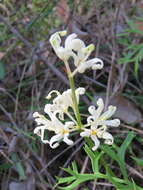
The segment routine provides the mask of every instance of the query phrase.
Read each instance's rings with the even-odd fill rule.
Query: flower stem
[[[79,109],[77,100],[75,90],[74,78],[73,78],[71,70],[70,70],[68,62],[65,62],[65,65],[67,70],[70,86],[70,87],[72,91],[72,97],[74,105],[74,111],[77,121],[78,125],[78,129],[81,129],[82,127],[81,119]]]

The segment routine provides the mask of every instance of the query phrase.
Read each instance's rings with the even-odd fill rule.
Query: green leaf
[[[107,164],[106,165],[106,173],[108,177],[108,179],[115,187],[119,189],[124,186],[124,185],[120,183],[115,180],[115,175],[111,169],[109,168]],[[126,182],[125,183],[126,185]]]
[[[98,151],[92,152],[92,151],[86,144],[84,148],[84,149],[87,154],[89,157],[91,161],[92,167],[92,169],[94,173],[99,172],[99,160],[103,154],[103,152],[99,153]]]
[[[125,161],[125,153],[128,147],[132,141],[135,136],[136,135],[132,132],[129,132],[126,138],[119,149],[118,150],[118,157],[123,161]]]
[[[12,167],[12,164],[10,163],[5,163],[0,165],[0,170],[7,170]]]
[[[26,178],[25,174],[24,169],[20,161],[19,160],[18,156],[14,151],[11,156],[12,160],[15,162],[15,166],[19,175],[19,179],[21,180],[25,180]]]
[[[102,145],[101,148],[105,153],[106,151],[106,154],[114,160],[118,162],[118,158],[116,152],[112,149],[113,148],[108,146],[108,145]]]
[[[78,174],[69,167],[67,168],[61,168],[68,173],[73,176],[76,176]]]
[[[72,168],[74,172],[78,173],[78,170],[76,162],[74,162],[76,161],[72,162]]]
[[[0,60],[0,80],[4,79],[5,75],[5,70],[4,65]]]
[[[127,173],[126,169],[125,164],[118,155],[112,148],[113,147],[109,147],[108,145],[104,145],[101,147],[104,151],[104,153],[105,151],[107,155],[117,162],[120,167],[121,171],[121,172],[123,175],[124,179],[128,180]]]
[[[143,167],[143,160],[135,157],[131,157],[134,159],[132,160],[135,160],[138,165]]]
[[[73,176],[68,177],[58,178],[58,184],[67,183],[69,183],[77,179]]]

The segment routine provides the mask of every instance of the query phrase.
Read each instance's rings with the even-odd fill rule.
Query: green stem
[[[75,90],[74,78],[73,77],[70,69],[69,66],[68,62],[65,62],[66,67],[67,71],[70,84],[70,87],[72,91],[72,96],[74,107],[74,113],[77,120],[78,128],[79,129],[83,128],[82,127],[81,119],[79,109],[77,100]]]

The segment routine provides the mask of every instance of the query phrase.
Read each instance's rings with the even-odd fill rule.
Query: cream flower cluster
[[[89,113],[91,114],[87,119],[87,124],[85,128],[83,128],[83,132],[82,132],[79,134],[83,137],[91,137],[94,143],[92,150],[96,150],[99,147],[100,143],[99,139],[101,139],[101,138],[105,140],[104,143],[110,145],[112,145],[114,140],[112,135],[108,132],[107,131],[107,126],[109,126],[118,127],[120,124],[120,120],[118,119],[109,120],[110,117],[115,113],[116,109],[116,107],[114,106],[109,106],[107,111],[102,114],[104,108],[104,104],[102,99],[100,97],[97,101],[98,108],[97,109],[93,106],[90,106],[88,109]]]
[[[51,104],[47,104],[44,109],[45,113],[49,116],[50,120],[45,117],[45,116],[40,114],[36,112],[33,115],[38,126],[35,128],[34,133],[40,136],[43,143],[47,143],[49,144],[51,148],[55,148],[59,146],[59,141],[63,141],[68,145],[72,145],[73,141],[69,139],[69,136],[72,132],[77,131],[77,123],[69,111],[69,107],[73,109],[73,105],[72,96],[70,89],[61,94],[57,91],[52,91],[48,96],[48,98],[51,98],[51,93],[56,93],[57,97],[53,99],[53,103]],[[89,137],[93,140],[94,144],[93,148],[91,149],[95,150],[99,147],[100,143],[99,139],[105,139],[104,143],[109,145],[113,144],[113,136],[108,132],[107,131],[107,126],[110,126],[117,127],[121,124],[119,119],[115,119],[111,120],[109,118],[115,113],[116,109],[117,108],[113,106],[109,106],[107,111],[103,113],[104,105],[103,101],[100,97],[97,102],[98,107],[97,110],[94,106],[90,106],[88,109],[90,116],[87,117],[87,124],[83,125],[83,128],[81,129],[80,136],[85,137]],[[48,141],[49,140],[44,140],[44,135],[46,130],[51,131],[52,131],[56,134]],[[79,95],[81,95],[85,93],[85,89],[83,88],[80,88],[76,89],[76,96],[79,103]],[[64,115],[65,115],[71,120],[66,122],[61,121],[64,120]]]
[[[49,144],[51,148],[55,148],[59,146],[59,141],[63,140],[66,144],[71,145],[73,144],[73,141],[68,138],[70,133],[76,130],[77,128],[77,124],[75,120],[69,111],[69,108],[74,109],[73,105],[71,89],[69,89],[61,94],[57,91],[51,91],[47,97],[49,100],[54,92],[57,96],[53,99],[53,103],[51,104],[46,104],[44,111],[49,116],[50,120],[45,117],[45,116],[40,114],[37,112],[36,111],[33,115],[38,126],[34,130],[34,134],[36,134],[41,137],[41,141],[44,143],[49,143]],[[53,131],[56,134],[48,141],[49,140],[44,140],[45,132],[45,130]],[[76,91],[76,97],[79,103],[79,95],[81,95],[85,93],[85,89],[83,88],[77,88]],[[64,122],[64,115],[66,115],[70,120],[71,121]]]
[[[76,74],[77,72],[82,73],[84,73],[86,69],[92,68],[93,70],[102,69],[103,67],[103,62],[102,60],[98,58],[94,58],[89,60],[88,59],[91,53],[94,49],[94,45],[92,44],[86,47],[86,46],[82,40],[78,39],[76,34],[74,33],[70,35],[66,38],[64,48],[61,44],[62,40],[61,41],[61,37],[66,35],[68,33],[65,31],[60,31],[58,32],[57,32],[50,37],[50,42],[55,52],[60,59],[64,61],[68,61],[68,60],[71,56],[74,60],[74,64],[76,68],[73,74]]]
[[[64,142],[68,145],[72,145],[74,143],[70,138],[71,134],[76,131],[80,133],[80,136],[85,137],[91,138],[94,144],[91,150],[95,151],[99,147],[100,143],[100,139],[103,139],[104,143],[109,145],[113,144],[114,139],[112,135],[108,131],[108,126],[118,127],[120,124],[120,119],[110,119],[114,114],[116,110],[116,106],[109,106],[107,111],[103,112],[104,108],[104,102],[100,97],[97,101],[97,108],[94,106],[90,106],[88,109],[89,115],[86,120],[85,124],[81,123],[80,113],[78,105],[79,103],[79,96],[85,94],[85,88],[80,87],[75,90],[73,79],[73,77],[77,72],[82,73],[90,68],[94,70],[102,69],[104,63],[98,58],[88,59],[90,55],[94,48],[93,44],[86,46],[82,40],[78,39],[76,34],[70,34],[66,39],[63,47],[61,37],[66,35],[66,31],[61,31],[57,32],[50,37],[50,42],[55,52],[60,59],[64,61],[66,67],[69,71],[67,72],[70,81],[70,85],[71,89],[69,89],[61,93],[55,90],[51,91],[46,98],[48,99],[52,99],[52,104],[45,104],[44,112],[47,114],[48,118],[36,112],[33,115],[38,126],[34,129],[34,133],[38,135],[43,143],[48,143],[51,148],[57,148],[62,140]],[[73,72],[70,69],[69,58],[73,58],[74,64],[76,68]],[[45,136],[46,131],[51,131],[51,135],[53,132],[54,134],[48,141]],[[54,96],[53,100],[52,98],[53,94]]]

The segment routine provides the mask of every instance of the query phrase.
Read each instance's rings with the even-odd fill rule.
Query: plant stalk
[[[65,61],[65,64],[67,71],[69,81],[71,90],[72,90],[72,96],[74,107],[74,113],[77,121],[78,127],[78,129],[81,129],[82,127],[81,119],[79,109],[77,100],[75,90],[75,86],[74,79],[72,75],[72,73],[69,66],[68,62]]]

